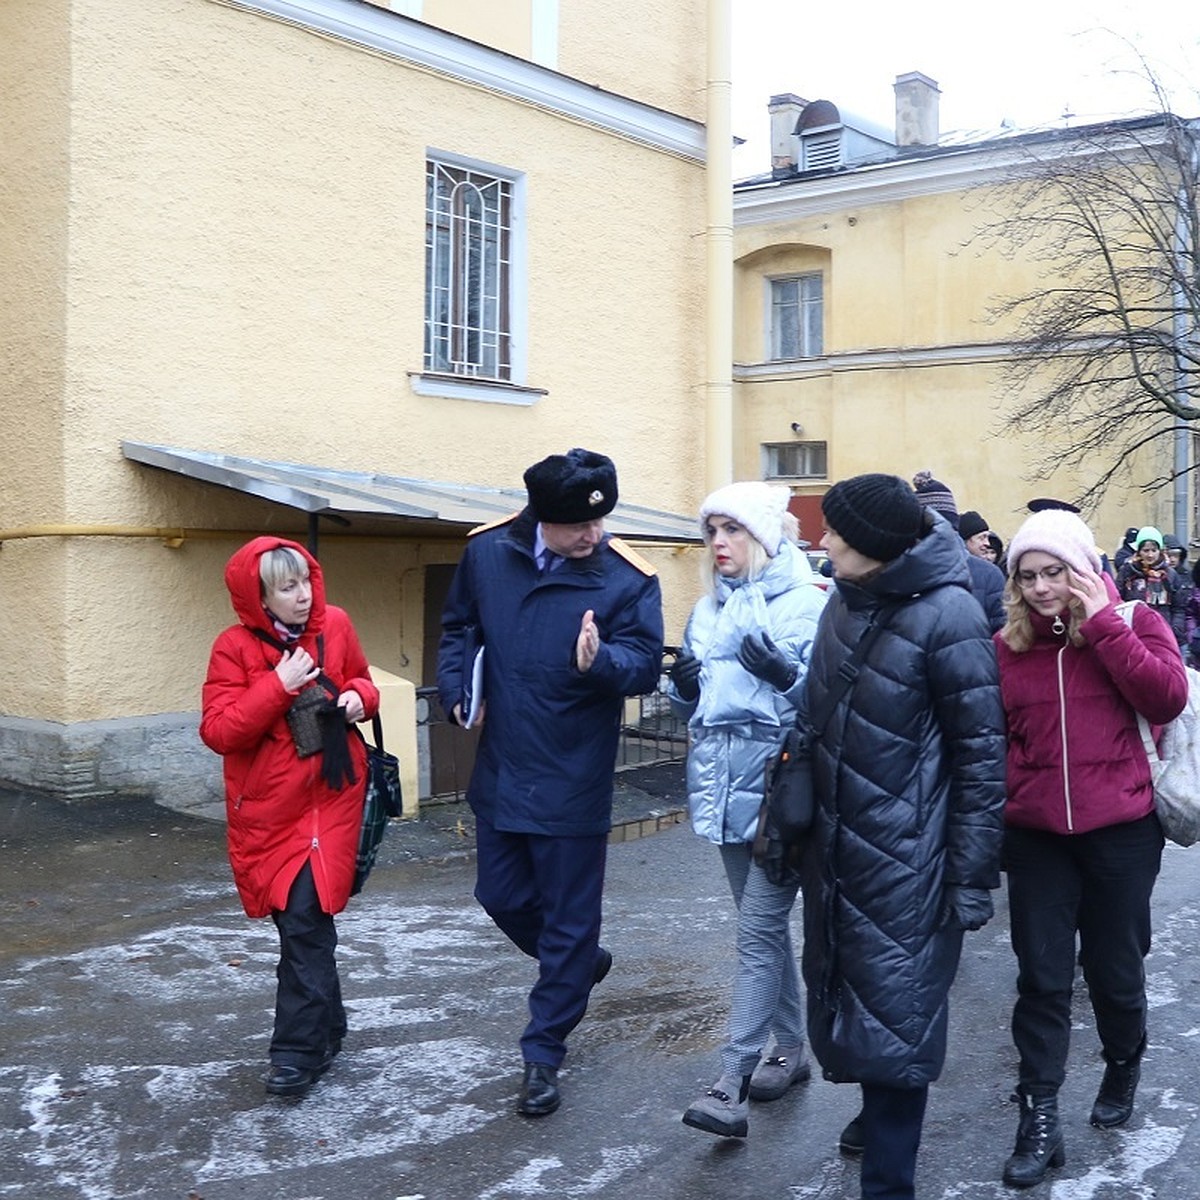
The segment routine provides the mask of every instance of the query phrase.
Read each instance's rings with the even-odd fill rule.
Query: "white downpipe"
[[[733,480],[732,360],[733,356],[733,207],[732,182],[731,51],[731,0],[708,0],[708,25],[706,109],[707,281],[706,341],[705,482],[709,492]]]
[[[1173,531],[1186,547],[1190,542],[1191,507],[1190,494],[1195,486],[1190,471],[1192,431],[1189,425],[1177,420],[1173,441]],[[1186,213],[1189,189],[1181,186],[1177,199],[1176,234],[1176,250],[1185,271],[1192,258],[1191,234],[1193,218]],[[1177,283],[1173,290],[1174,308],[1173,335],[1176,346],[1181,348],[1194,334],[1186,310],[1187,301],[1182,288]],[[1177,399],[1188,399],[1184,393],[1182,354],[1181,349],[1177,353]],[[1196,155],[1194,150],[1188,161],[1195,177],[1196,171]]]

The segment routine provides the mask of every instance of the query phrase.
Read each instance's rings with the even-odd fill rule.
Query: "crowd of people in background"
[[[1139,600],[1155,608],[1171,626],[1186,664],[1200,666],[1200,559],[1190,564],[1187,546],[1174,534],[1161,532],[1156,526],[1128,526],[1112,557],[1100,549],[1101,571],[1112,579],[1122,602]],[[977,510],[959,512],[953,492],[925,469],[914,476],[911,484],[921,504],[939,511],[957,530],[969,557],[996,567],[994,572],[983,570],[977,562],[969,562],[972,592],[982,603],[994,633],[1005,624],[1002,599],[1004,581],[1008,573],[1008,558],[1004,539]],[[1039,497],[1028,502],[1027,513],[1058,510],[1079,514],[1080,508],[1066,501]],[[833,571],[827,558],[818,566],[823,576],[830,577]]]

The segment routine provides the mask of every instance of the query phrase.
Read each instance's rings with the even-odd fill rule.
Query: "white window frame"
[[[824,352],[824,285],[822,272],[816,271],[769,277],[765,282],[766,339],[765,356],[768,361],[784,361],[801,358],[820,357]],[[780,287],[788,284],[799,284],[799,294],[794,306],[797,311],[795,353],[786,352],[794,348],[783,345],[784,330],[780,317],[784,306],[779,300]]]
[[[761,445],[763,473],[764,480],[808,480],[828,478],[828,445],[827,441],[805,440],[804,441],[765,443]],[[808,460],[819,458],[816,469],[810,460],[800,466],[808,468],[797,471],[781,470],[781,460],[785,455],[798,457]]]
[[[419,393],[530,404],[542,391],[525,388],[527,367],[528,285],[526,262],[526,180],[523,173],[497,164],[429,147],[426,153],[426,271],[423,324],[424,332],[423,369],[412,376],[414,389]],[[449,346],[433,308],[429,282],[435,268],[444,274],[451,288],[463,285],[464,276],[457,263],[437,259],[439,240],[431,237],[428,180],[430,171],[440,169],[465,176],[464,189],[478,184],[494,186],[496,195],[506,194],[508,225],[486,250],[492,255],[497,287],[494,295],[484,298],[492,311],[484,330],[472,329],[467,336],[460,322],[452,322],[453,344]],[[449,219],[458,222],[450,236],[457,239],[478,237],[468,218],[461,213]],[[493,362],[480,350],[481,338],[495,341]],[[502,262],[497,256],[506,237],[507,251]],[[455,296],[460,305],[467,298],[460,289]],[[438,354],[437,345],[445,346],[449,353]]]

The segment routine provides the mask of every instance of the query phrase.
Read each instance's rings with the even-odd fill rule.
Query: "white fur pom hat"
[[[1035,513],[1026,519],[1009,543],[1008,562],[1010,573],[1016,574],[1022,555],[1030,551],[1041,551],[1059,559],[1072,569],[1077,571],[1087,569],[1099,573],[1103,567],[1091,532],[1079,515],[1060,509],[1047,509]]]
[[[743,481],[727,485],[712,492],[701,505],[699,519],[703,533],[709,517],[715,515],[727,516],[741,524],[764,548],[770,558],[775,556],[784,537],[784,517],[790,498],[790,491],[786,487],[769,485],[760,481]]]

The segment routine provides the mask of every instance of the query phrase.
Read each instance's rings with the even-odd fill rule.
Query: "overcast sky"
[[[1006,119],[1022,127],[1057,121],[1065,110],[1075,114],[1073,123],[1152,110],[1154,101],[1138,73],[1137,48],[1172,93],[1171,107],[1182,116],[1200,116],[1200,4],[1193,0],[1012,0],[978,7],[956,0],[919,0],[912,4],[875,0],[818,5],[794,0],[733,0],[733,132],[748,142],[734,154],[734,178],[769,170],[767,98],[790,91],[807,100],[830,99],[843,110],[893,128],[895,76],[917,70],[939,83],[941,131],[996,128]]]

